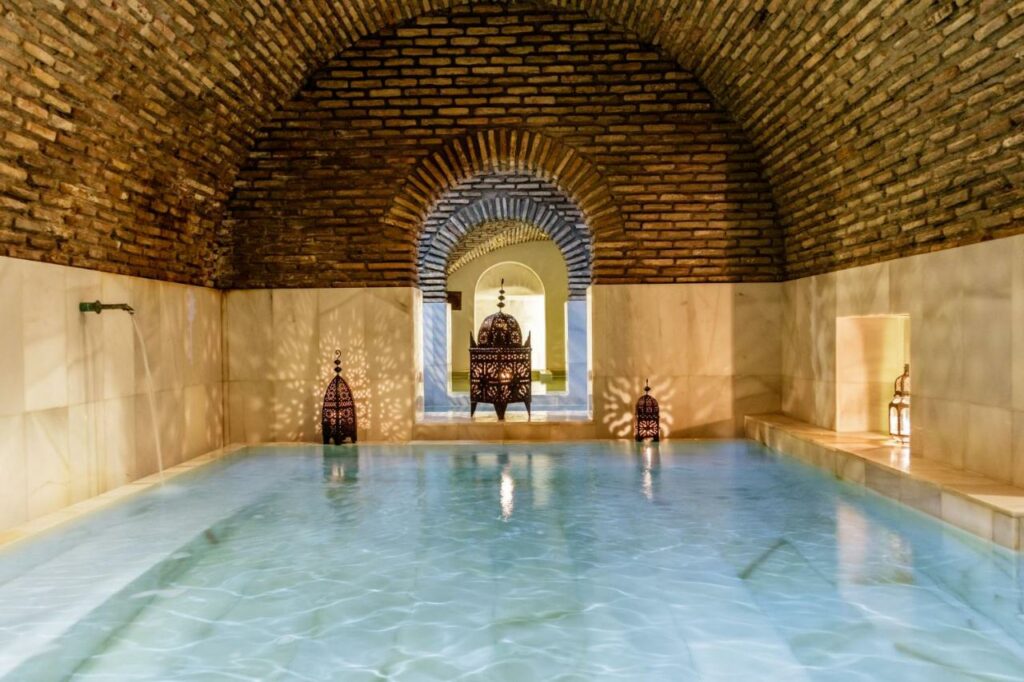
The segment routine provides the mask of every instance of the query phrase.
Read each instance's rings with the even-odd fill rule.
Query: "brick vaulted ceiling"
[[[554,0],[553,4],[623,28],[665,53],[695,75],[747,134],[763,165],[785,237],[785,275],[795,277],[1024,231],[1024,0]],[[217,280],[226,204],[261,130],[319,66],[357,41],[384,28],[458,3],[447,0],[252,0],[4,0],[0,22],[0,254],[209,285]]]

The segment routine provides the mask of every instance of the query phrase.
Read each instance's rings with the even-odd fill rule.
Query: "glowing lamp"
[[[634,425],[635,437],[637,442],[649,440],[656,442],[660,441],[660,412],[658,402],[650,394],[649,381],[645,381],[644,395],[639,398],[636,404]]]
[[[325,393],[322,411],[322,428],[323,442],[326,446],[333,440],[336,445],[344,443],[346,439],[350,437],[352,443],[357,442],[357,421],[356,410],[351,389],[341,374],[341,351],[337,349],[334,364],[335,375],[329,384]]]
[[[470,388],[471,416],[475,415],[476,406],[480,403],[488,403],[493,405],[499,420],[504,420],[506,409],[509,404],[521,402],[525,404],[529,416],[532,402],[531,344],[529,336],[523,343],[520,326],[514,317],[503,312],[505,298],[502,279],[498,302],[498,311],[484,319],[475,340],[470,333]]]
[[[911,433],[910,408],[910,373],[909,364],[905,364],[904,373],[894,381],[894,396],[889,405],[889,426],[890,434],[896,439],[902,442],[908,441]]]

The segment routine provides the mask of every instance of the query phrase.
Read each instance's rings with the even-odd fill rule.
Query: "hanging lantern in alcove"
[[[334,364],[335,376],[328,385],[324,399],[322,413],[322,422],[323,442],[326,446],[333,440],[334,444],[340,445],[349,437],[354,444],[357,440],[357,421],[356,410],[351,390],[345,379],[341,375],[341,351],[337,349]]]
[[[499,293],[498,312],[487,317],[481,325],[476,340],[470,333],[470,386],[471,416],[475,415],[478,403],[493,404],[499,420],[504,420],[506,409],[510,403],[524,402],[529,416],[532,402],[531,345],[530,337],[522,343],[521,329],[515,318],[502,310],[505,306],[504,278]]]
[[[644,395],[639,398],[636,404],[634,429],[636,442],[648,440],[656,442],[660,441],[660,412],[658,403],[650,394],[649,381],[645,381]]]
[[[910,410],[910,373],[909,364],[905,364],[904,373],[894,381],[894,396],[889,405],[889,429],[892,436],[902,442],[908,442],[911,433]]]

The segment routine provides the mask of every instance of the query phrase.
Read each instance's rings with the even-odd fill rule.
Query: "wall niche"
[[[840,432],[875,432],[888,433],[888,404],[892,398],[894,381],[903,371],[905,363],[910,363],[910,315],[869,315],[861,316],[838,317],[836,323],[836,430]]]

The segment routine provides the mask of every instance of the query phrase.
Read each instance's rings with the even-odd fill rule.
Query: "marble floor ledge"
[[[592,415],[584,411],[534,411],[531,416],[524,411],[508,411],[504,422],[499,421],[496,415],[489,406],[481,406],[478,410],[476,415],[470,416],[467,411],[438,411],[421,413],[417,418],[417,423],[424,424],[500,424],[519,423],[523,424],[534,423],[593,423]]]
[[[201,455],[166,469],[162,474],[156,473],[118,487],[96,496],[71,505],[14,527],[0,532],[0,549],[47,532],[59,526],[118,503],[127,498],[157,486],[195,469],[233,454],[247,446],[240,444],[231,444]]]
[[[953,525],[1012,549],[1024,549],[1024,489],[934,461],[911,456],[909,448],[895,443],[886,435],[871,433],[838,433],[780,414],[746,416],[745,429],[747,437],[771,448],[824,469],[843,480],[864,486],[945,521]]]

